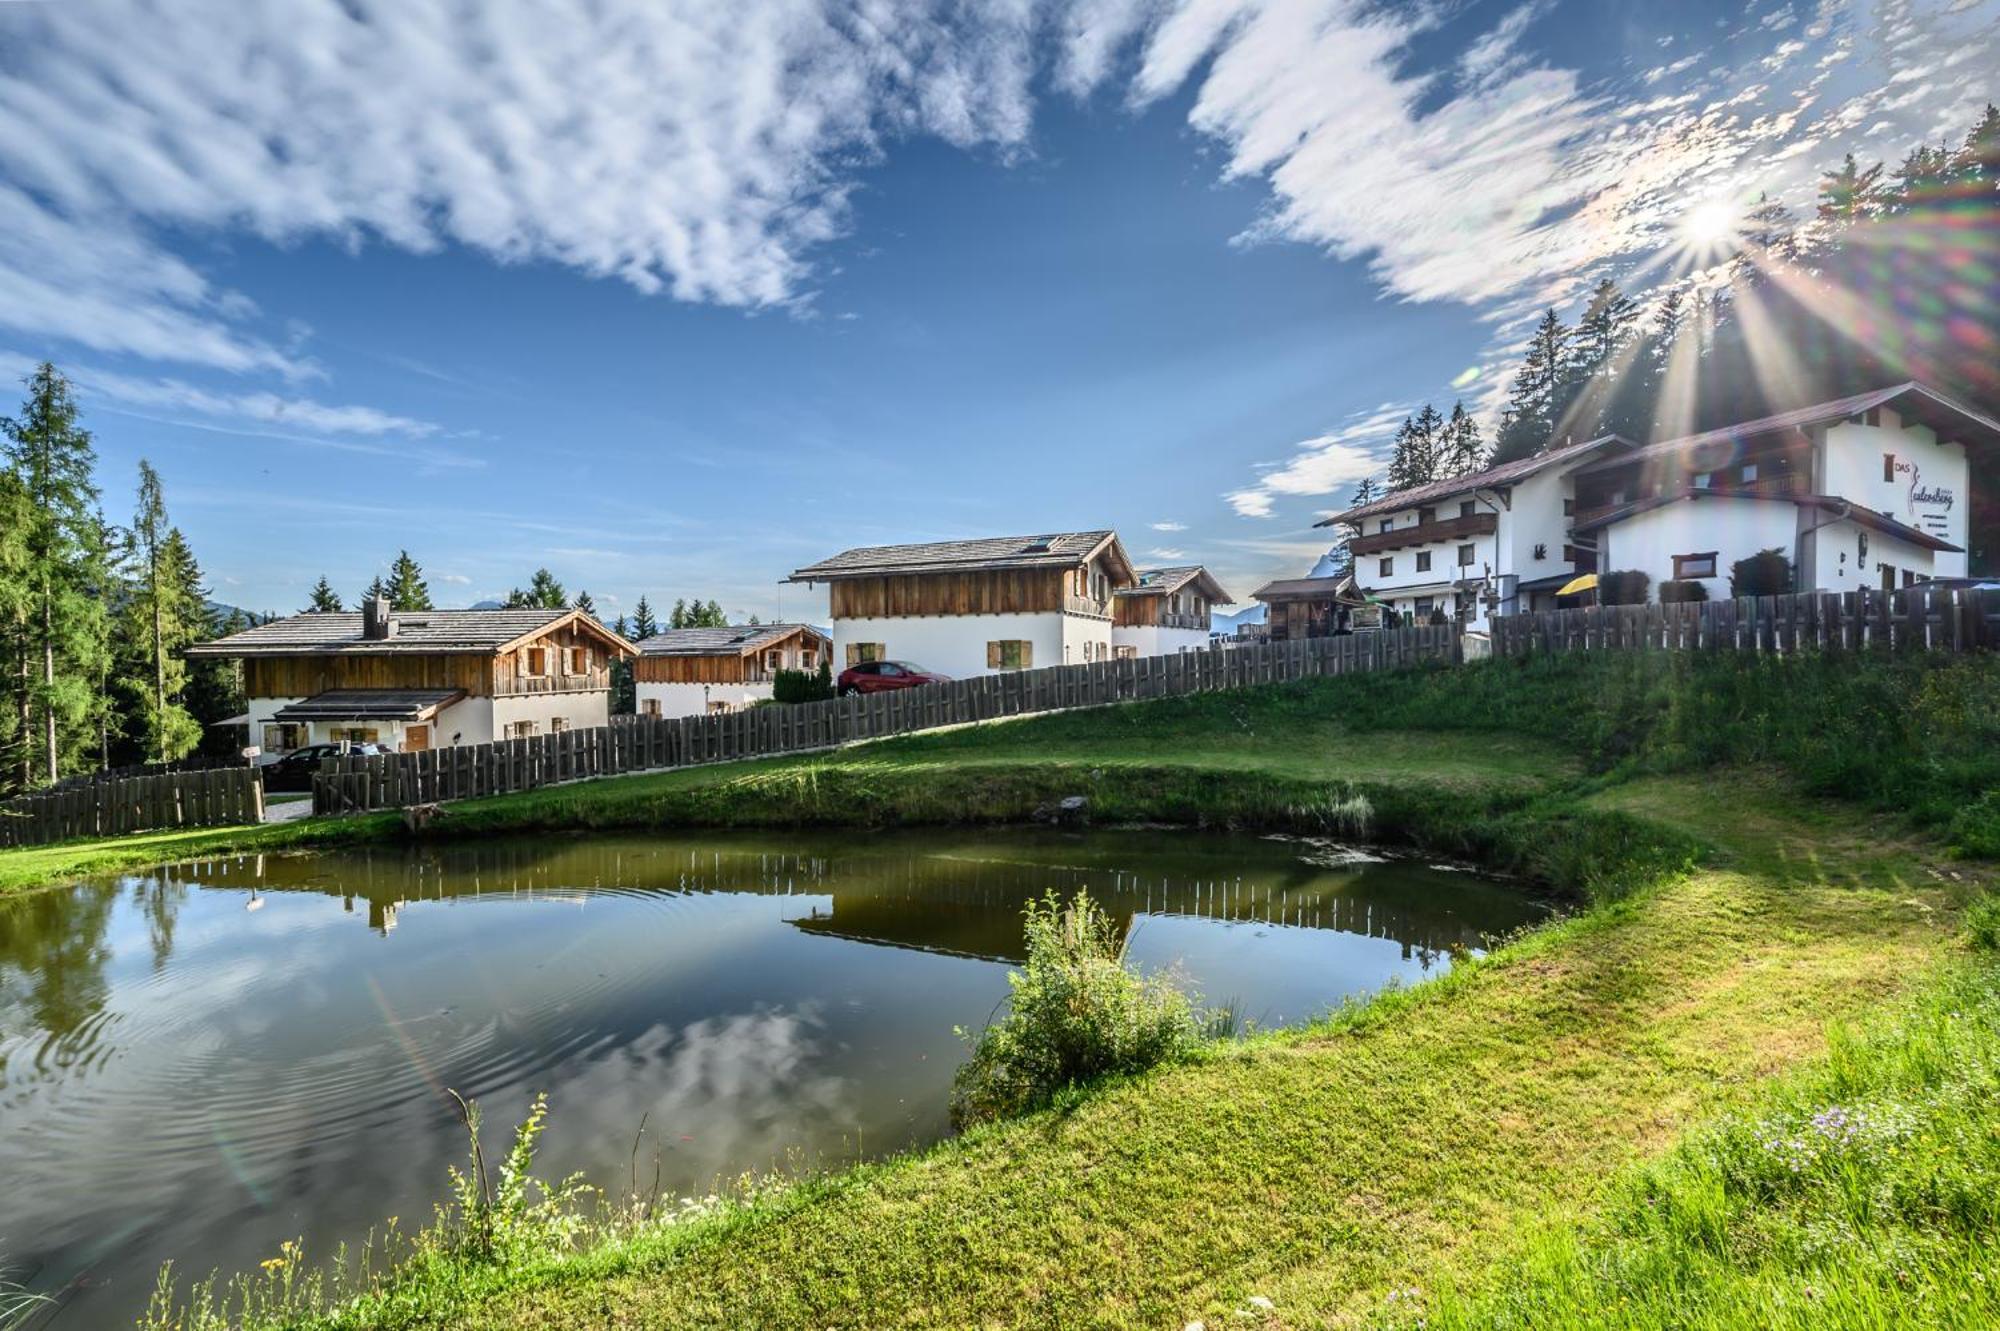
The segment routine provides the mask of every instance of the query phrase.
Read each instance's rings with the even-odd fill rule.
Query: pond
[[[1021,905],[1036,894],[1089,889],[1125,931],[1138,965],[1176,968],[1204,998],[1263,1028],[1312,1018],[1348,997],[1441,971],[1453,952],[1542,917],[1544,905],[1481,876],[1312,842],[1145,831],[949,832],[861,836],[560,837],[282,857],[244,856],[0,901],[0,1263],[29,1288],[61,1296],[56,1326],[120,1325],[142,1310],[161,1262],[174,1258],[182,1274],[248,1269],[295,1236],[319,1256],[395,1214],[409,1227],[425,1218],[465,1145],[444,1088],[479,1099],[496,1135],[546,1089],[552,1106],[541,1169],[624,1190],[637,1144],[643,1187],[697,1193],[746,1170],[826,1168],[936,1139],[948,1132],[947,1089],[964,1050],[953,1026],[979,1027],[1005,998],[1007,966],[1023,953]]]

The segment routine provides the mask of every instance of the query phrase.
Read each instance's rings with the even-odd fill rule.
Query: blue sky
[[[736,615],[821,617],[825,596],[778,585],[788,570],[850,545],[1114,525],[1140,562],[1206,561],[1240,595],[1268,576],[1301,573],[1322,546],[1310,525],[1375,465],[1401,415],[1426,399],[1492,410],[1523,321],[1608,273],[1642,288],[1682,266],[1682,220],[1699,205],[1771,193],[1804,207],[1817,171],[1847,149],[1894,160],[1913,142],[1960,134],[1993,87],[2000,4],[1915,0],[1660,6],[1580,0],[1378,6],[1347,0],[1019,0],[959,8],[922,1],[484,5],[78,1],[0,5],[0,373],[51,357],[76,377],[99,447],[109,515],[125,516],[138,457],[151,458],[221,600],[289,612],[322,571],[348,596],[408,546],[445,605],[498,596],[543,564],[615,615],[638,598],[717,597]]]

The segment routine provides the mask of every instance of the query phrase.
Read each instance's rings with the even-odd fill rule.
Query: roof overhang
[[[498,655],[512,651],[550,633],[569,627],[577,627],[585,636],[594,638],[615,654],[628,657],[637,655],[637,648],[633,643],[604,626],[594,615],[582,610],[574,609],[540,627],[492,649],[493,654]]]
[[[1135,583],[1135,585],[1117,588],[1116,595],[1123,597],[1133,597],[1165,595],[1180,591],[1192,583],[1211,604],[1220,605],[1237,604],[1206,567],[1196,566],[1189,569],[1179,578],[1152,584]]]
[[[466,696],[464,690],[330,690],[279,709],[272,719],[282,722],[317,721],[372,721],[393,720],[420,722],[432,719],[444,708]]]
[[[1720,490],[1709,488],[1683,488],[1618,507],[1574,527],[1577,532],[1596,531],[1650,511],[1683,501],[1743,501],[1781,503],[1813,508],[1833,515],[1836,521],[1847,520],[1922,548],[1945,553],[1960,553],[1962,548],[1889,516],[1834,496],[1767,494],[1737,490]]]

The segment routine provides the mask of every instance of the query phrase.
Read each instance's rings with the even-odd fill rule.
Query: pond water
[[[464,1145],[445,1087],[481,1101],[495,1140],[546,1089],[552,1110],[540,1168],[624,1190],[642,1117],[641,1186],[686,1194],[747,1170],[829,1167],[944,1136],[950,1079],[963,1054],[953,1026],[979,1027],[1006,996],[1006,970],[1022,953],[1021,905],[1042,892],[1087,889],[1112,912],[1140,966],[1177,968],[1205,998],[1262,1027],[1305,1020],[1354,995],[1441,971],[1452,952],[1541,917],[1541,904],[1479,876],[1307,842],[1140,831],[1009,832],[842,836],[568,837],[211,862],[0,901],[0,1264],[30,1288],[60,1296],[57,1327],[122,1325],[142,1310],[162,1260],[187,1273],[248,1269],[296,1236],[319,1256],[395,1214],[409,1227],[427,1217]]]

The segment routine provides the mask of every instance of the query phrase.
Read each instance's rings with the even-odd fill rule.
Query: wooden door
[[[410,725],[405,727],[403,748],[405,752],[418,752],[430,749],[430,725]]]

